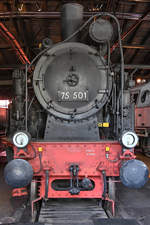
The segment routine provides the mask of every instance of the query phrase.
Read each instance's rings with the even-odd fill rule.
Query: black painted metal
[[[145,185],[149,178],[149,171],[147,166],[142,161],[134,159],[135,160],[129,160],[123,163],[120,169],[120,178],[122,182],[126,187],[133,188],[141,188]]]
[[[124,64],[122,47],[120,33],[120,26],[116,17],[106,12],[101,12],[95,15],[96,17],[103,16],[108,16],[114,19],[117,25],[121,59],[121,76],[119,77],[120,81],[117,81],[117,76],[111,71],[110,64],[110,45],[108,42],[108,57],[107,62],[96,48],[80,43],[74,42],[68,42],[94,20],[95,16],[93,16],[87,21],[75,32],[61,43],[40,52],[33,60],[27,69],[29,70],[35,61],[41,56],[41,57],[36,66],[33,77],[33,85],[36,96],[40,104],[33,104],[32,106],[32,99],[26,110],[26,119],[28,115],[28,121],[26,120],[27,127],[31,132],[32,137],[43,138],[46,140],[79,140],[87,140],[95,141],[100,139],[105,135],[105,139],[118,138],[118,133],[127,128],[123,126],[124,118],[123,100],[124,78]],[[106,130],[99,129],[97,125],[98,122],[106,122],[111,123],[111,127]],[[45,130],[45,135],[39,134],[41,128]],[[41,111],[40,103],[45,110],[45,114]],[[48,116],[46,124],[45,122],[44,115]],[[113,81],[116,85],[116,88],[112,88]],[[30,121],[29,114],[33,116],[33,117]],[[113,103],[117,101],[117,108]],[[52,124],[50,117],[52,118],[53,115]],[[48,124],[50,120],[51,125]]]
[[[93,222],[85,220],[85,222],[82,222],[82,219],[80,223],[79,221],[78,224],[79,225],[141,225],[134,219],[121,219],[123,218],[110,219],[98,218],[94,219],[93,217]],[[70,220],[66,221],[65,219],[64,224],[62,219],[60,223],[55,222],[54,219],[55,218],[52,218],[52,222],[47,224],[49,225],[53,225],[57,224],[57,225],[59,224],[64,225],[68,224],[66,225],[77,225],[77,222],[76,224],[75,220],[71,221]],[[22,223],[18,222],[20,223],[8,223],[11,225],[11,224],[14,225],[32,225],[34,224],[30,222],[26,223]],[[43,221],[43,223],[39,222],[35,222],[34,225],[45,225],[48,223],[45,224]],[[4,225],[7,223],[2,223],[0,224]],[[56,217],[56,221],[58,220]]]
[[[78,141],[83,140],[81,141],[94,140],[99,140],[99,130],[97,124],[98,123],[96,115],[95,117],[91,117],[90,119],[81,121],[70,121],[70,122],[59,119],[56,119],[55,117],[48,115],[45,132],[44,139],[46,140],[59,141]]]
[[[131,93],[132,95],[137,94],[138,96],[136,102],[136,107],[142,108],[140,107],[146,107],[150,105],[150,82],[147,83],[142,85],[140,85],[135,87],[131,89]]]
[[[13,73],[13,85],[14,89],[13,89],[15,97],[16,97],[16,101],[14,107],[15,109],[14,110],[16,113],[17,114],[13,116],[17,118],[17,120],[22,120],[24,116],[24,102],[23,102],[25,90],[25,82],[24,75],[23,71],[19,70],[15,70]]]
[[[20,70],[17,69],[13,71],[13,94],[14,96],[13,103],[9,105],[9,117],[8,115],[9,125],[7,131],[10,136],[19,129],[22,130],[24,130],[25,126],[24,120],[25,116],[25,107],[24,103],[25,93],[25,79],[24,72]]]
[[[94,219],[107,218],[106,214],[102,208],[101,203],[96,200],[92,200],[86,199],[85,200],[81,199],[65,199],[63,200],[60,199],[56,200],[49,200],[49,201],[45,203],[43,202],[40,213],[39,218],[39,222],[44,222],[51,225],[56,224],[65,224],[69,225],[73,224],[73,225],[77,224],[88,225],[94,225]]]
[[[134,68],[145,70],[150,70],[150,66],[149,64],[145,65],[147,64],[126,64],[124,65],[125,69],[136,69]],[[22,65],[13,64],[15,65],[8,64],[10,65],[3,64],[5,65],[0,65],[0,70],[13,70],[18,68],[21,69],[25,69],[25,67],[26,66]],[[117,66],[119,69],[120,65],[121,64],[115,64],[111,66],[114,66],[112,67]],[[107,68],[106,66],[102,66],[102,69],[107,69]],[[131,47],[132,49],[132,46],[128,46],[129,48]],[[126,49],[126,46],[122,46],[125,47]],[[3,82],[3,81],[4,80],[0,81]],[[138,49],[138,46],[137,47]],[[10,83],[11,85],[11,82]]]
[[[108,20],[106,20],[99,18],[101,19],[98,19],[91,24],[89,30],[90,37],[95,41],[99,43],[109,41],[111,41],[113,33],[113,28],[111,24]]]
[[[96,49],[84,44],[72,42],[66,43],[69,41],[81,31],[88,24],[94,19],[94,15],[75,32],[61,43],[41,53],[42,56],[36,66],[34,73],[33,80],[34,90],[38,100],[43,107],[49,114],[54,116],[53,126],[53,130],[47,120],[44,139],[49,140],[53,139],[56,140],[83,140],[89,138],[89,133],[85,132],[85,124],[89,125],[87,121],[91,116],[96,116],[97,120],[104,121],[106,117],[106,123],[111,121],[114,125],[115,115],[110,119],[110,104],[105,105],[109,98],[112,88],[112,81],[113,77],[110,72],[109,58],[107,63],[100,53]],[[116,17],[108,13],[104,12],[98,14],[95,16],[109,16],[114,19],[117,24],[121,59],[121,74],[120,83],[118,87],[117,94],[118,94],[120,88],[120,95],[118,95],[118,114],[120,110],[119,121],[120,125],[116,128],[123,130],[124,129],[123,122],[123,99],[124,77],[124,65],[123,54],[120,35],[120,28],[119,23]],[[98,133],[98,127],[95,127],[97,131],[90,136],[90,140],[97,141]],[[80,139],[77,138],[79,137],[78,130],[79,130],[76,126],[76,122],[81,121],[80,126]],[[63,125],[61,129],[59,128],[57,122],[59,118]],[[72,122],[72,128],[65,124],[67,120],[69,123]],[[82,94],[83,98],[76,97],[78,93]],[[109,137],[108,132],[105,137]],[[54,129],[57,132],[53,132]],[[58,138],[58,133],[60,134]],[[117,133],[115,129],[115,133]]]
[[[94,219],[94,224],[92,225],[139,225],[139,223],[134,219],[127,219],[118,218],[114,219]]]
[[[59,19],[61,15],[61,13],[59,12],[18,12],[14,12],[13,14],[10,12],[0,12],[0,20],[4,20],[12,18],[38,18],[52,18],[56,19],[57,18]],[[129,13],[115,12],[115,14],[118,19],[135,20],[139,20],[139,18],[141,18],[143,14],[133,13]],[[98,13],[96,12],[84,12],[84,17],[87,18],[92,17],[90,16],[95,15]],[[142,20],[145,21],[150,21],[150,14],[149,14]],[[112,13],[113,15],[113,12],[109,12]]]
[[[129,90],[125,90],[124,92],[123,105],[124,111],[124,115],[123,119],[124,125],[125,130],[134,130],[134,123],[135,119],[134,110],[135,105],[134,104],[132,101],[131,97],[130,92]]]
[[[53,43],[52,39],[48,38],[44,38],[42,41],[42,48],[47,48],[52,46],[53,44]]]
[[[146,70],[150,70],[150,65],[146,64],[148,65],[142,64],[125,64],[125,69],[139,69]],[[120,67],[120,65],[118,64],[115,65],[118,67]]]
[[[106,69],[101,69],[105,62],[99,57],[99,53],[94,49],[86,45],[79,43],[64,43],[54,47],[48,51],[46,55],[41,57],[35,69],[33,79],[34,90],[37,97],[42,106],[50,113],[59,118],[69,120],[77,120],[87,118],[100,110],[106,102],[108,98],[107,97],[111,90],[112,82],[111,77],[107,80],[107,73]],[[61,96],[61,102],[58,96],[61,92],[68,93],[72,96],[77,92],[82,92],[82,94],[87,95],[87,98],[80,101],[79,99],[71,102],[69,101],[64,101],[65,97]],[[70,76],[74,75],[78,80],[73,87],[67,81],[69,74]]]
[[[13,159],[15,160],[11,160],[6,166],[4,170],[4,177],[7,184],[14,188],[21,188],[27,186],[31,181],[33,177],[33,170],[30,164],[26,161],[22,159]]]
[[[45,198],[47,201],[48,197],[48,193],[49,181],[49,170],[46,170],[45,173],[45,178],[46,176],[45,183]]]
[[[79,4],[75,3],[66,3],[68,4],[64,4],[62,8],[61,17],[62,34],[62,38],[63,40],[70,36],[73,33],[82,25],[83,17],[83,6]],[[75,35],[69,42],[78,41],[78,36],[80,35]]]

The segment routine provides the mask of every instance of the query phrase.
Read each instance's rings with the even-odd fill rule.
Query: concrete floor
[[[141,151],[137,151],[136,156],[136,158],[142,161],[148,166],[150,172],[150,158],[149,158],[145,156],[144,155]]]
[[[5,218],[9,218],[12,214],[14,210],[12,205],[11,202],[11,188],[9,186],[5,184],[3,176],[3,164],[0,164],[0,222],[2,222]]]
[[[150,225],[150,179],[145,186],[143,188],[139,189],[131,189],[124,187],[121,183],[117,185],[118,192],[117,197],[117,203],[120,209],[120,212],[118,212],[118,216],[120,214],[124,214],[126,218],[134,218],[142,225]],[[143,153],[139,151],[136,153],[137,159],[138,159],[142,161],[148,166],[150,172],[150,158],[147,157],[142,154]]]
[[[141,225],[150,225],[150,181],[148,181],[148,183],[141,189],[129,189],[123,186],[121,183],[117,184],[117,200],[116,204],[119,208],[117,215],[119,217],[129,218],[133,218],[137,220]]]
[[[15,199],[11,197],[11,195],[12,189],[5,183],[3,175],[4,163],[0,163],[0,224],[5,223],[13,223],[18,221],[19,219],[20,214],[20,210],[18,211],[15,210],[18,209],[23,208],[27,201],[27,198],[19,199]]]
[[[136,218],[140,225],[150,225],[150,181],[141,189],[129,189],[125,187],[120,183],[117,184],[117,202],[118,208],[117,213],[117,217],[132,218]],[[20,200],[11,198],[11,188],[6,185],[4,181],[3,174],[4,163],[3,165],[1,162],[0,167],[0,224],[5,223],[13,222],[17,222],[19,217],[17,213],[16,214],[16,209],[18,209],[22,207],[26,204],[27,200],[26,198]],[[137,153],[137,158],[145,162],[149,168],[150,170],[150,158],[145,157],[142,153]],[[26,217],[25,222],[27,222],[27,217],[25,216]]]

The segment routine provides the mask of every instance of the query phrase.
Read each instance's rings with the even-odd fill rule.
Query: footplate
[[[38,222],[47,224],[52,225],[60,224],[63,225],[82,225],[94,225],[94,220],[97,219],[103,218],[107,218],[107,216],[101,205],[97,200],[77,199],[52,199],[45,202],[43,202],[42,205],[40,213]]]

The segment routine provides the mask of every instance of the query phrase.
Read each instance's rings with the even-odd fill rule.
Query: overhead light
[[[146,79],[138,78],[136,80],[137,85],[138,84],[145,83],[146,81]]]
[[[42,10],[38,2],[36,0],[36,4],[37,10],[38,12],[42,11]]]
[[[18,8],[18,11],[22,11],[23,9],[24,4],[22,2]]]
[[[139,85],[140,84],[142,80],[141,78],[137,78],[136,81]]]
[[[145,83],[146,81],[146,79],[142,79],[142,83]]]

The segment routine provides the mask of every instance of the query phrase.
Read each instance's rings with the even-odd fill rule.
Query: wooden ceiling
[[[120,22],[126,68],[127,71],[135,76],[141,76],[149,80],[150,78],[150,0],[80,0],[75,1],[47,0],[1,0],[0,3],[0,94],[7,97],[9,94],[8,90],[12,82],[12,72],[14,68],[22,67],[25,64],[23,60],[24,55],[30,62],[40,51],[39,45],[44,38],[48,37],[52,39],[54,43],[61,41],[60,16],[61,8],[64,3],[71,2],[76,2],[82,4],[84,7],[84,19],[87,20],[87,18],[97,12],[102,11],[110,12],[117,16]],[[111,58],[113,63],[115,64],[119,63],[120,59],[118,48],[116,47],[112,53]],[[112,46],[115,46],[117,36],[115,36]]]

